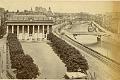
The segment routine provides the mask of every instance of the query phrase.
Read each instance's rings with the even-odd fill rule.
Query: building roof
[[[22,25],[20,24],[24,25],[28,24],[29,25],[34,25],[39,24],[39,25],[43,24],[47,24],[46,23],[50,25],[52,25],[54,23],[53,20],[51,20],[47,17],[44,15],[18,15],[14,14],[14,15],[9,16],[7,19],[6,23],[9,25],[13,24],[16,25]]]
[[[18,21],[22,21],[20,20],[27,21],[34,21],[45,20],[49,20],[49,18],[47,16],[43,15],[18,15],[14,14],[14,15],[9,16],[8,15],[7,20],[13,21],[11,20],[16,21],[14,20]]]

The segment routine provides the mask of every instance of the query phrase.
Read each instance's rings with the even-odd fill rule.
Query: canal
[[[27,42],[23,42],[21,43],[23,48],[23,49],[25,53],[30,55],[34,60],[34,64],[35,62],[38,66],[41,74],[40,75],[38,78],[39,79],[63,79],[65,73],[67,69],[66,68],[64,64],[54,52],[50,46],[46,43],[44,42],[35,43],[29,42],[31,43]]]

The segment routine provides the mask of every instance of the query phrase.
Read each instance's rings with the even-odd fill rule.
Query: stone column
[[[22,27],[22,32],[24,35],[24,24]]]
[[[35,33],[34,31],[34,27],[35,27],[33,24],[33,35]]]
[[[25,34],[24,29],[24,25],[22,25],[22,40],[26,39],[25,38],[24,35],[25,37],[24,32]]]
[[[47,32],[46,35],[45,33],[46,37],[45,38],[47,39]]]
[[[12,24],[12,33],[14,33],[14,26]]]
[[[40,26],[38,24],[38,31],[37,38],[39,38],[39,30]]]
[[[49,24],[47,27],[47,34],[49,34]]]
[[[43,39],[44,37],[44,24],[43,26]]]
[[[28,30],[27,31],[29,35],[29,24],[28,26]]]
[[[8,34],[9,30],[8,31],[9,26],[7,24],[7,29],[6,33]]]
[[[17,26],[17,35],[19,35],[19,26]]]
[[[39,34],[39,30],[40,26],[38,24],[38,32]]]

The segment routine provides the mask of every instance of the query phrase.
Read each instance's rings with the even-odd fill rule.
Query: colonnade
[[[25,36],[26,33],[27,35],[27,39],[29,39],[32,35],[32,39],[34,35],[35,37],[36,35],[35,39],[38,38],[36,39],[41,38],[43,38],[41,39],[47,38],[47,34],[51,33],[50,32],[50,28],[53,28],[51,26],[53,25],[7,25],[7,30],[6,31],[7,35],[9,33],[15,33],[15,27],[17,27],[16,31],[17,29],[16,34],[17,34],[18,38],[23,39],[26,37]],[[22,36],[24,36],[24,38],[22,37],[23,38],[18,37],[21,35],[20,34],[22,34]],[[20,32],[20,27],[22,27],[22,32]],[[30,27],[32,27],[32,32],[30,31]],[[37,32],[35,31],[35,27],[37,27]],[[27,30],[25,30],[25,26],[27,26]],[[42,37],[39,36],[41,33]],[[42,26],[42,30],[40,30],[41,28]],[[43,32],[40,32],[41,31]],[[31,33],[30,34],[30,32],[31,32]]]

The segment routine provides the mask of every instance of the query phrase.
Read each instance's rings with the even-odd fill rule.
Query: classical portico
[[[53,22],[50,20],[46,21],[23,21],[25,22],[21,21],[6,21],[6,25],[7,23],[6,28],[7,30],[6,31],[7,35],[8,33],[12,33],[17,34],[18,39],[23,40],[36,40],[47,39],[47,33],[48,35],[51,31],[52,33],[52,26]]]

